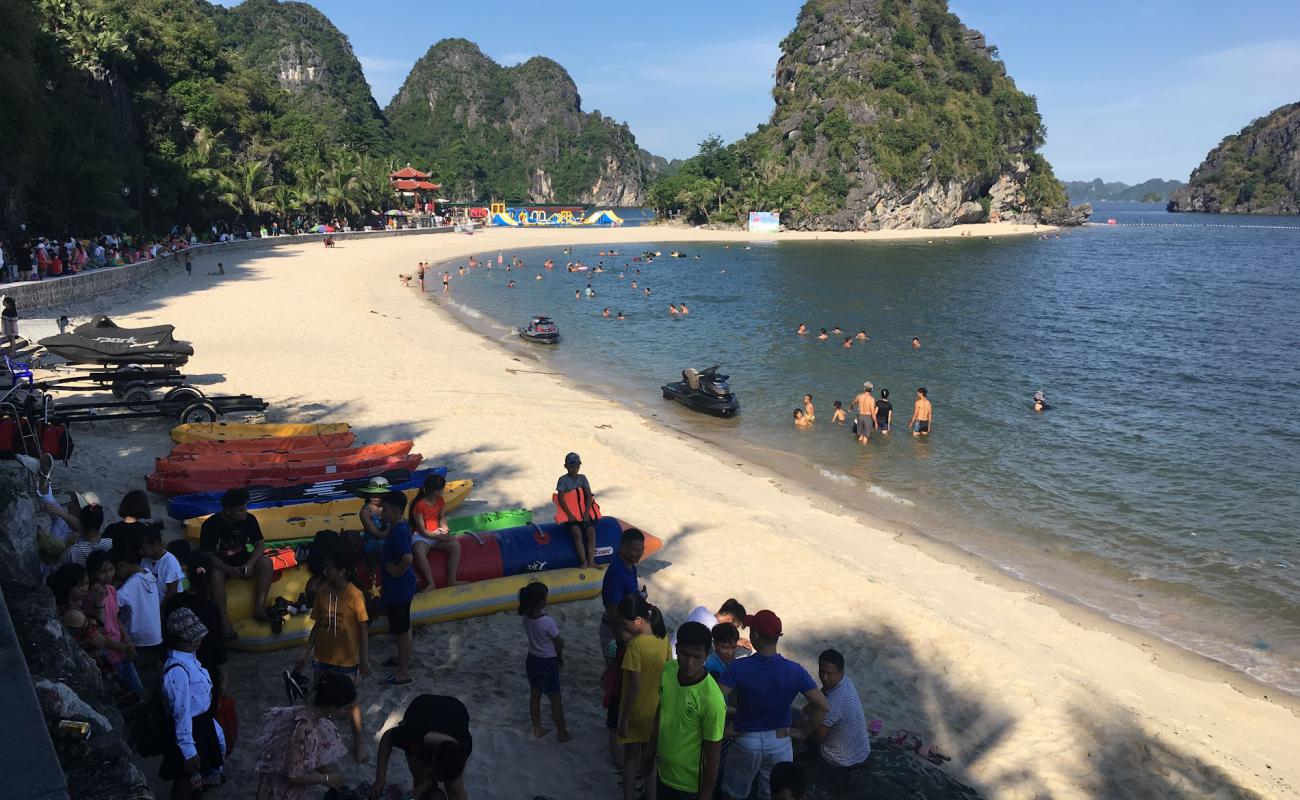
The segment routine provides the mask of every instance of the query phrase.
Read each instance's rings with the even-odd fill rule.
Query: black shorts
[[[409,600],[408,602],[396,605],[388,604],[385,607],[386,616],[389,623],[389,632],[396,635],[407,633],[411,628],[411,604]]]
[[[657,779],[657,797],[661,800],[697,800],[700,792],[686,792],[667,785],[661,779]]]
[[[231,554],[216,554],[217,558],[227,565],[236,568],[246,565],[251,559],[253,554],[245,549]]]

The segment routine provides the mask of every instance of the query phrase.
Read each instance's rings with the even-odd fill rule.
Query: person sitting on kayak
[[[445,500],[442,494],[446,484],[445,477],[436,473],[428,476],[416,494],[409,513],[409,521],[416,535],[413,545],[416,569],[425,583],[421,593],[436,589],[429,561],[429,548],[445,551],[448,555],[447,566],[447,585],[456,585],[464,582],[457,580],[457,575],[461,554],[460,544],[455,536],[450,534],[445,515]]]
[[[558,479],[556,487],[558,512],[556,520],[569,526],[581,568],[591,568],[595,566],[595,548],[596,534],[594,524],[596,514],[593,494],[586,476],[580,474],[581,462],[578,453],[570,452],[565,457],[566,474]]]
[[[226,584],[231,579],[255,580],[253,618],[260,621],[267,621],[265,607],[272,576],[271,560],[263,555],[263,536],[257,520],[248,510],[250,495],[246,489],[235,488],[227,491],[221,498],[222,511],[209,517],[201,527],[199,545],[201,551],[213,554],[212,592],[214,600],[220,609],[226,639],[235,637],[228,614]]]

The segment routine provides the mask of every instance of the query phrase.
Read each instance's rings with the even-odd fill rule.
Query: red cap
[[[774,612],[764,609],[755,614],[744,616],[744,622],[746,626],[769,638],[779,638],[782,634],[782,621]]]

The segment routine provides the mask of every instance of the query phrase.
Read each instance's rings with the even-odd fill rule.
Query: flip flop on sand
[[[414,680],[410,678],[402,680],[398,680],[395,675],[387,677],[384,681],[384,684],[392,686],[401,686],[411,684]]]

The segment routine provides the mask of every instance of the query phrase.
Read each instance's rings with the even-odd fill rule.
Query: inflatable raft
[[[353,494],[344,498],[330,501],[300,503],[271,507],[250,507],[249,511],[257,519],[265,540],[270,541],[312,537],[319,530],[361,530],[358,514],[363,500]],[[454,510],[468,497],[473,486],[472,480],[456,480],[447,482],[443,492],[446,513]],[[211,514],[207,514],[182,520],[183,533],[186,538],[197,540],[203,523]],[[409,502],[419,487],[414,486],[402,489]]]
[[[323,472],[332,467],[338,469],[381,463],[387,457],[407,455],[413,448],[413,441],[405,440],[345,449],[301,450],[285,452],[173,453],[167,457],[155,459],[154,472],[161,473],[217,469],[240,470],[269,469],[290,464],[298,465],[304,468],[318,468]]]
[[[461,558],[458,579],[468,582],[416,595],[412,605],[412,624],[420,625],[484,615],[517,607],[518,589],[532,581],[544,581],[550,589],[550,603],[591,598],[600,593],[603,569],[577,570],[578,559],[570,535],[563,525],[552,523],[542,525],[531,524],[483,534],[460,536]],[[227,645],[237,650],[264,651],[304,645],[312,624],[307,614],[286,618],[280,634],[273,634],[269,624],[252,619],[252,586],[250,581],[234,581],[227,585],[227,609],[238,637]],[[614,517],[604,517],[596,523],[596,557],[599,565],[607,564],[615,555],[623,531],[632,526]],[[292,599],[304,592],[309,575],[304,565],[285,571],[272,583],[269,597],[283,596]],[[431,549],[429,561],[436,586],[446,583],[446,554]],[[650,556],[663,545],[659,539],[647,533],[645,555]],[[378,619],[369,628],[373,634],[387,631],[386,620]]]
[[[176,471],[150,473],[146,478],[146,486],[150,491],[166,495],[190,494],[198,492],[219,491],[237,487],[292,487],[325,480],[367,479],[384,472],[396,470],[416,470],[423,457],[419,454],[409,453],[402,456],[388,456],[355,466],[337,467],[320,463],[308,464],[293,462],[255,467],[210,469],[195,467]]]
[[[212,423],[198,423],[178,425],[171,430],[171,437],[174,442],[179,444],[198,441],[211,441],[240,440],[273,437],[310,437],[351,432],[351,426],[347,423],[300,424],[290,423],[257,423],[216,422]]]

